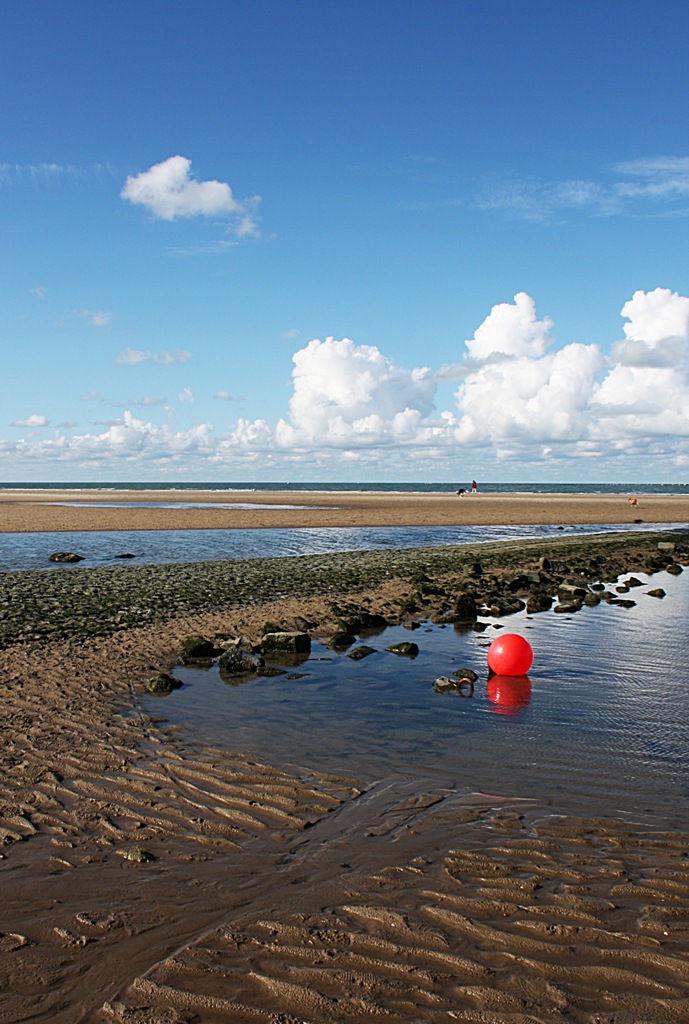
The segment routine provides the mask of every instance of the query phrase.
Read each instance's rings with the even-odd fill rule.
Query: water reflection
[[[492,711],[497,714],[513,716],[524,710],[530,704],[532,693],[532,684],[528,675],[515,676],[495,675],[488,680],[487,687],[487,695],[493,706]]]
[[[410,636],[401,625],[366,640],[375,652],[358,662],[314,642],[311,655],[292,671],[271,678],[253,677],[248,685],[225,687],[216,669],[200,674],[187,667],[174,671],[186,685],[155,706],[155,713],[187,727],[189,739],[266,758],[273,763],[337,772],[349,771],[365,781],[398,772],[428,775],[449,785],[512,796],[534,797],[558,811],[588,814],[625,812],[653,821],[660,815],[689,826],[689,647],[686,643],[686,622],[689,617],[689,573],[674,578],[664,573],[651,577],[637,574],[644,584],[634,590],[637,606],[628,609],[606,603],[571,614],[510,615],[509,629],[527,636],[534,651],[534,663],[527,677],[488,676],[487,651],[505,621],[486,617],[484,633],[428,625],[413,632],[420,651],[414,660],[399,657],[385,648]],[[472,696],[455,688],[437,693],[433,685],[439,677],[456,678],[465,666],[478,674]],[[668,594],[662,601],[648,595],[660,582]]]

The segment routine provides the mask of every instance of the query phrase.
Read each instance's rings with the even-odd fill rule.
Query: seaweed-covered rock
[[[83,560],[83,556],[73,552],[55,552],[49,556],[49,561],[57,563],[76,563]]]
[[[490,614],[495,617],[499,617],[516,613],[522,610],[526,607],[526,603],[519,598],[514,597],[510,595],[504,595],[491,599],[490,607]]]
[[[375,649],[366,645],[360,645],[347,653],[347,656],[353,660],[360,660],[376,652]]]
[[[295,632],[282,631],[266,633],[262,638],[261,649],[263,654],[274,653],[299,654],[308,654],[311,650],[311,639],[308,633],[302,632]]]
[[[330,639],[327,644],[328,647],[334,650],[345,650],[356,642],[356,636],[350,633],[342,631],[337,631]]]
[[[185,659],[203,659],[212,658],[217,652],[215,645],[208,639],[200,635],[192,635],[182,639],[181,646]]]
[[[462,621],[469,622],[475,620],[478,615],[478,611],[475,594],[470,591],[459,592],[455,600],[455,605],[454,609],[456,620],[462,622]]]
[[[402,656],[412,658],[416,658],[419,653],[419,648],[416,643],[407,641],[401,641],[386,647],[386,651]]]
[[[238,645],[227,648],[220,657],[218,663],[221,675],[233,676],[238,675],[257,674],[266,666],[263,657],[252,652],[247,651]]]
[[[148,679],[145,685],[148,692],[155,695],[167,695],[175,689],[181,688],[183,684],[180,680],[173,677],[166,673],[159,673]]]
[[[646,592],[648,596],[650,596],[661,599],[665,597],[667,592],[662,588],[655,588]]]
[[[553,601],[549,593],[542,590],[534,590],[529,593],[526,603],[526,610],[528,614],[533,614],[549,610],[551,608]]]
[[[466,679],[473,683],[477,681],[478,677],[477,673],[470,668],[465,666],[461,666],[453,671],[453,676],[460,680],[462,679]]]
[[[358,635],[362,633],[381,631],[388,626],[388,622],[382,615],[372,613],[364,609],[358,608],[349,608],[338,614],[338,624],[342,632]]]
[[[672,563],[666,567],[666,572],[672,575],[679,575],[684,571],[681,565],[677,563]]]

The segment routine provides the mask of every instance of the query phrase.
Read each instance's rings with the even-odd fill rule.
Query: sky
[[[117,0],[9,0],[0,10],[0,350],[0,481],[383,481],[686,482],[689,477],[689,79],[686,56],[689,16],[687,0],[561,0],[184,0]]]

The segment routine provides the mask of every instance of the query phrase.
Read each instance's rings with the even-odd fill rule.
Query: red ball
[[[489,668],[497,675],[512,676],[518,676],[525,675],[529,670],[533,662],[533,651],[530,644],[521,635],[508,633],[500,636],[492,643],[488,651],[487,658]]]

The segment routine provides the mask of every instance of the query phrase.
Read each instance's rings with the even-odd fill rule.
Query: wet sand
[[[260,569],[262,589],[247,600],[240,589],[190,611],[171,606],[144,624],[126,620],[94,636],[87,616],[71,628],[22,638],[6,632],[0,654],[3,759],[0,763],[0,1021],[231,1022],[483,1022],[661,1022],[689,1020],[689,830],[597,818],[546,816],[533,793],[521,800],[438,788],[431,779],[383,778],[372,784],[259,762],[247,751],[198,750],[163,722],[144,712],[141,694],[150,674],[175,665],[185,635],[260,637],[266,620],[328,636],[334,629],[333,598],[391,616],[409,594],[410,554],[389,552],[387,569],[371,561],[367,587],[356,586],[356,575],[368,562],[359,555],[323,563],[311,582]],[[657,552],[657,537],[518,544],[489,546],[482,554],[486,573],[535,569],[543,552],[568,564],[593,556],[633,565]],[[39,618],[50,602],[106,604],[106,577],[91,569],[65,572],[73,591],[59,599],[46,589],[59,573],[1,574],[0,585],[12,612],[17,577],[33,580]],[[417,554],[417,566],[454,593],[464,573],[460,554]],[[27,622],[32,617],[30,588],[19,599]],[[176,568],[157,569],[156,581],[176,579]]]
[[[0,532],[134,530],[259,528],[280,527],[425,526],[535,524],[606,524],[643,522],[648,523],[689,522],[689,495],[639,495],[633,507],[626,495],[568,494],[513,494],[373,493],[188,491],[114,492],[0,491]],[[198,503],[196,508],[136,508],[135,502]],[[218,503],[258,506],[251,508],[213,508]],[[124,508],[98,507],[98,501],[124,503]],[[79,502],[70,507],[60,502]],[[280,505],[298,506],[281,510]]]

